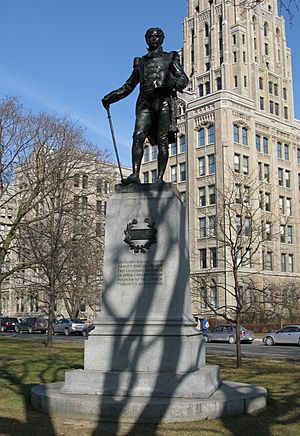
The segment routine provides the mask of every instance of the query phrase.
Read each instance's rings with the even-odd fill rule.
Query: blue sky
[[[19,96],[25,107],[33,110],[61,114],[68,113],[85,128],[88,139],[102,147],[112,149],[111,139],[105,112],[100,102],[103,95],[124,83],[131,71],[133,58],[146,52],[144,37],[145,29],[158,26],[164,29],[166,36],[164,47],[167,51],[182,47],[182,21],[186,14],[186,0],[18,0],[0,0],[1,18],[0,93],[1,97],[8,95]],[[137,89],[132,95],[112,107],[112,112],[122,164],[130,164],[131,137],[134,123],[134,112]],[[298,44],[300,39],[300,15],[296,14],[291,28],[286,26],[288,46],[293,49],[293,75],[294,79],[296,116],[300,119],[300,48]]]

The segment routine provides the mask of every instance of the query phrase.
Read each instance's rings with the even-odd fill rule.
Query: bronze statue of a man
[[[140,90],[136,107],[136,122],[133,136],[132,155],[132,161],[133,173],[122,182],[126,184],[140,183],[139,173],[144,149],[144,142],[147,137],[152,144],[158,145],[158,161],[157,182],[162,182],[168,158],[168,145],[174,141],[177,130],[176,119],[176,91],[182,91],[187,85],[188,79],[181,66],[178,53],[174,51],[169,53],[163,51],[162,46],[164,39],[164,32],[159,28],[151,28],[146,31],[145,37],[148,47],[148,54],[134,59],[132,74],[123,86],[105,96],[102,100],[103,106],[107,109],[111,104],[124,98],[130,94],[140,82]]]

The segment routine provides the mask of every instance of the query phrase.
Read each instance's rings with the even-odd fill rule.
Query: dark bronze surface
[[[176,120],[176,109],[177,91],[181,91],[187,86],[188,80],[181,65],[178,53],[174,51],[169,53],[163,51],[162,46],[164,39],[164,32],[158,28],[152,28],[147,30],[145,37],[148,45],[148,54],[134,59],[133,68],[131,75],[124,85],[108,94],[102,100],[103,105],[107,110],[111,104],[127,97],[140,83],[140,91],[136,106],[136,119],[133,137],[132,154],[132,161],[133,173],[121,182],[126,184],[140,183],[139,173],[144,149],[144,143],[147,137],[151,143],[158,145],[158,165],[157,182],[162,183],[168,158],[168,145],[176,140],[177,127]]]

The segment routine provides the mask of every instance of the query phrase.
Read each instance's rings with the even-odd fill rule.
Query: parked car
[[[1,330],[2,332],[11,331],[15,331],[16,327],[17,326],[19,322],[18,318],[12,317],[1,317]]]
[[[84,336],[88,336],[88,329],[89,325],[83,320],[71,318],[63,318],[54,322],[52,326],[52,330],[53,334],[64,334],[67,336],[71,334],[80,334]]]
[[[203,339],[207,342],[214,341],[221,341],[228,342],[233,345],[236,341],[236,325],[228,325],[221,325],[208,332],[202,334]],[[252,343],[255,338],[254,332],[248,330],[241,326],[240,329],[240,341],[245,342]]]
[[[22,320],[19,323],[16,327],[16,331],[17,333],[26,332],[26,331],[31,334],[35,332],[41,332],[42,334],[46,333],[47,327],[48,327],[48,323],[46,319],[41,317],[27,317]]]
[[[262,340],[264,344],[269,346],[277,344],[298,344],[300,347],[300,325],[290,325],[282,328],[274,332],[268,333],[262,338]]]

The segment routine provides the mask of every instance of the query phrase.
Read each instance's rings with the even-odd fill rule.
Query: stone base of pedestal
[[[188,421],[219,418],[223,416],[251,413],[266,406],[267,398],[267,392],[265,388],[241,383],[225,382],[208,398],[187,398],[135,397],[91,395],[62,394],[64,383],[57,383],[37,386],[32,389],[31,401],[35,409],[53,416],[57,415],[75,419],[95,421],[139,423],[172,422]]]

